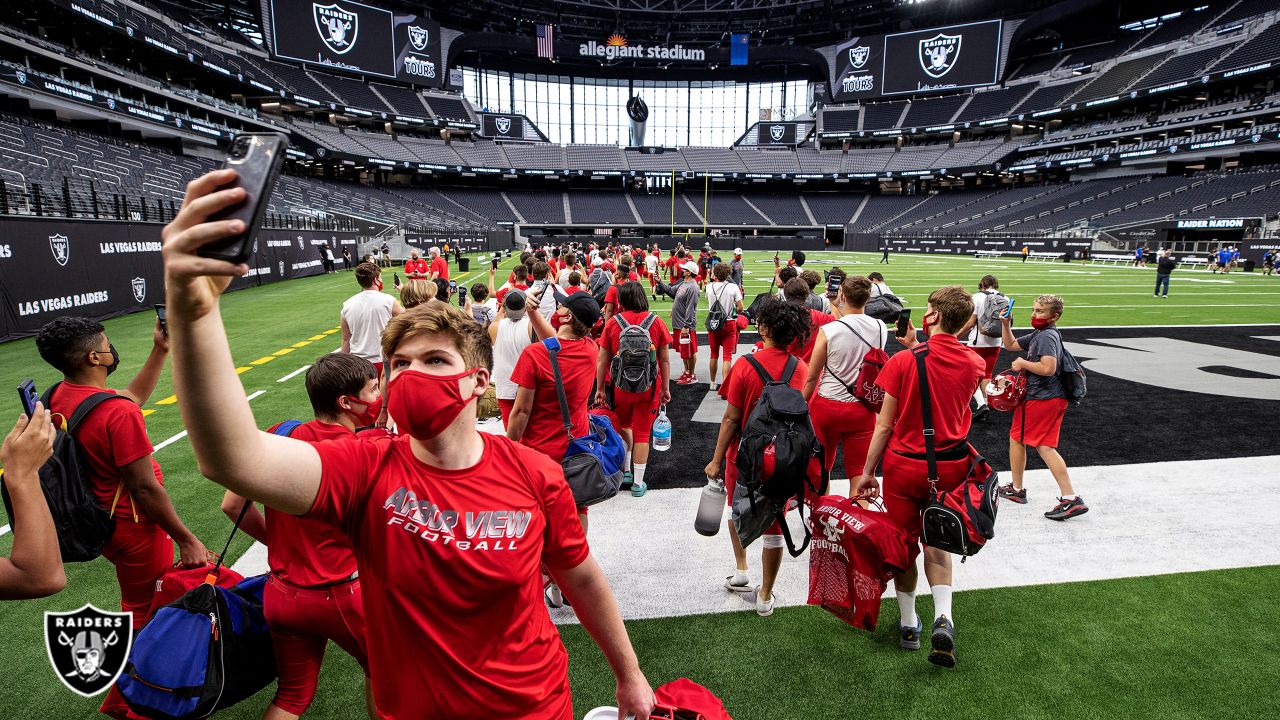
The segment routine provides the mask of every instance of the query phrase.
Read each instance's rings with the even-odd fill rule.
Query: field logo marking
[[[1087,340],[1101,345],[1088,345],[1072,342],[1065,343],[1068,350],[1081,359],[1086,370],[1134,382],[1175,390],[1248,399],[1280,400],[1280,357],[1200,343],[1161,337],[1143,338],[1103,338]],[[1215,370],[1237,371],[1239,375],[1219,372]]]
[[[132,614],[127,612],[109,612],[87,604],[73,612],[44,612],[44,634],[47,653],[51,664],[60,681],[70,690],[84,697],[92,697],[103,692],[114,683],[124,670],[132,642]]]

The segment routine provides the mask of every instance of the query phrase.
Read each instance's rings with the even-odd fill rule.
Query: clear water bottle
[[[670,449],[671,445],[672,425],[668,417],[665,412],[665,404],[660,406],[659,414],[652,427],[651,438],[651,448],[658,451],[666,451]]]
[[[695,523],[695,530],[701,535],[710,537],[716,535],[720,528],[727,499],[725,485],[723,479],[709,478],[701,493]]]

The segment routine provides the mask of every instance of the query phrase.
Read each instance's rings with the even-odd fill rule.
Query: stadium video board
[[[358,73],[396,79],[420,85],[438,86],[442,84],[440,29],[439,24],[416,15],[400,15],[385,9],[349,0],[270,0],[268,18],[273,53],[278,57]]]
[[[498,139],[524,139],[524,118],[520,116],[493,114],[481,114],[481,135],[487,137]]]
[[[884,53],[883,94],[916,93],[990,85],[998,82],[999,56],[1001,45],[1002,20],[992,20],[942,28],[887,35],[884,39]]]
[[[888,35],[862,36],[850,39],[836,48],[835,66],[837,70],[832,88],[833,101],[846,102],[886,95],[933,92],[995,84],[998,80],[1003,25],[1000,19]]]
[[[798,124],[793,122],[760,122],[757,127],[757,145],[793,145],[797,144]]]

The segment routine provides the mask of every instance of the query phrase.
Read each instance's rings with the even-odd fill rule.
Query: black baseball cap
[[[578,292],[566,295],[556,286],[554,292],[554,297],[559,305],[567,307],[572,315],[579,321],[588,327],[594,327],[602,315],[599,303],[589,292]]]

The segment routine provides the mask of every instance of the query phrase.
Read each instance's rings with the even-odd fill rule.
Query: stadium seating
[[[1256,63],[1280,57],[1280,24],[1274,24],[1245,43],[1213,65],[1211,69],[1227,69],[1243,67]]]
[[[1008,115],[1014,106],[1027,97],[1034,88],[1034,84],[1027,83],[1019,85],[987,91],[974,93],[969,103],[963,107],[955,119],[956,122],[976,121],[988,118],[996,118]]]
[[[903,127],[924,127],[949,123],[968,98],[968,95],[952,95],[938,98],[917,100],[911,103],[901,123]]]
[[[453,96],[434,94],[428,94],[423,96],[435,117],[440,119],[467,122],[474,122],[474,119],[466,102],[458,96]]]
[[[802,197],[812,213],[817,223],[825,225],[846,225],[868,197],[864,194],[858,193],[819,192],[821,193],[804,193]]]
[[[644,224],[659,227],[670,227],[674,210],[674,221],[677,226],[684,225],[693,226],[702,224],[702,218],[685,200],[684,196],[677,194],[673,202],[671,194],[648,194],[636,193],[631,195],[631,199]]]
[[[800,196],[796,195],[761,195],[751,194],[744,197],[760,212],[776,225],[798,225],[807,226],[814,225],[816,218],[812,218],[806,212]]]
[[[1126,90],[1172,54],[1172,50],[1120,62],[1114,65],[1072,95],[1070,99],[1104,98]]]
[[[901,126],[899,121],[903,114],[907,104],[904,100],[899,102],[879,103],[872,103],[863,106],[863,114],[862,129],[868,131],[882,130]]]
[[[315,76],[323,83],[325,87],[340,98],[344,104],[354,107],[378,111],[394,111],[369,85],[362,81],[330,75],[320,75]]]
[[[1197,76],[1215,60],[1223,55],[1230,46],[1219,45],[1191,52],[1176,54],[1154,69],[1147,75],[1141,78],[1137,84],[1140,87],[1155,87],[1187,78]]]
[[[573,223],[628,224],[634,223],[636,219],[630,208],[625,194],[613,191],[576,191],[568,193],[568,200]]]
[[[425,117],[428,112],[420,97],[416,92],[404,87],[371,83],[370,87],[383,98],[389,107],[398,114],[414,117]]]
[[[535,223],[554,223],[561,224],[566,222],[564,196],[560,193],[531,192],[525,191],[509,191],[505,194],[526,222]]]

